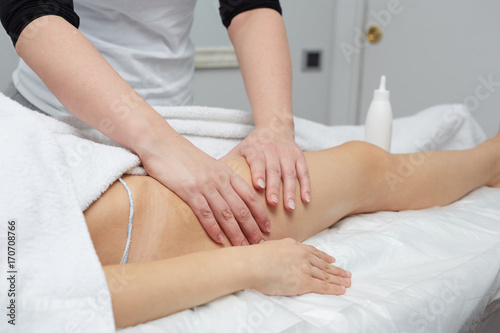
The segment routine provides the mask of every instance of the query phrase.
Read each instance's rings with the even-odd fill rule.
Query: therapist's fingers
[[[255,188],[260,190],[266,188],[266,161],[264,153],[260,150],[253,148],[252,149],[248,149],[243,152],[243,156],[244,156],[250,168],[252,181]]]
[[[224,238],[222,234],[221,229],[213,214],[212,210],[209,205],[205,197],[201,193],[197,193],[190,196],[190,200],[186,201],[192,210],[211,239],[218,243],[224,243]]]
[[[269,205],[274,207],[278,205],[279,201],[279,194],[281,182],[281,178],[282,172],[279,157],[277,153],[269,152],[265,153],[266,161],[266,174],[267,178],[266,187],[266,199]]]
[[[309,170],[306,161],[304,154],[301,150],[299,156],[296,163],[296,169],[298,181],[299,181],[301,197],[302,201],[309,203],[311,200],[311,196],[312,192],[310,176]]]
[[[254,189],[238,175],[233,172],[230,168],[223,164],[221,169],[216,172],[212,172],[213,178],[219,180],[216,182],[209,182],[204,185],[201,192],[197,192],[192,189],[188,193],[186,201],[193,211],[208,234],[216,243],[224,243],[224,238],[222,234],[222,229],[233,246],[256,244],[263,240],[263,236],[261,230],[270,230],[270,225],[267,213],[263,204],[259,199]]]
[[[231,183],[232,187],[236,193],[243,201],[251,214],[248,214],[246,210],[238,210],[237,204],[232,212],[237,211],[237,216],[240,227],[250,241],[250,244],[254,244],[258,243],[263,239],[262,234],[256,230],[255,225],[263,232],[271,232],[271,227],[269,217],[263,202],[260,199],[255,189],[239,176],[235,172],[231,177]]]
[[[232,187],[229,186],[221,190],[221,195],[230,208],[229,210],[222,211],[226,213],[222,216],[225,220],[224,224],[220,223],[222,228],[233,245],[239,246],[240,245],[257,244],[264,240],[262,232],[249,209],[245,203],[237,194]],[[232,214],[235,218],[230,218]],[[244,236],[242,240],[242,232]]]
[[[285,209],[291,211],[296,208],[296,189],[297,175],[295,167],[295,161],[289,158],[281,160],[281,166],[283,185],[283,200]]]
[[[218,191],[214,191],[207,196],[207,200],[218,223],[221,229],[222,229],[233,246],[240,246],[249,245],[248,241],[243,234],[234,216],[232,209],[226,201],[221,195]],[[226,197],[230,197],[229,193]]]

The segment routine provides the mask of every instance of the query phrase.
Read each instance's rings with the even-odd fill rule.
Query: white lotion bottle
[[[390,100],[390,92],[386,90],[386,76],[381,77],[380,87],[374,91],[374,95],[368,111],[365,126],[365,141],[376,145],[390,152],[391,147],[393,115]]]

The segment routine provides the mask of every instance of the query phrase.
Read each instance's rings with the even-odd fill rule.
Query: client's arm
[[[310,246],[299,243],[291,239],[286,239],[245,247],[233,247],[209,251],[199,252],[165,260],[143,263],[105,266],[104,269],[111,294],[116,327],[125,327],[151,320],[208,302],[222,296],[244,289],[252,288],[269,295],[298,295],[311,292],[334,295],[344,293],[345,287],[337,285],[337,275],[344,274],[343,270],[331,265],[334,259],[326,254]]]

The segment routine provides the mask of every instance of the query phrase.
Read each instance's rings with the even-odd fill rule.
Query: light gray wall
[[[336,2],[329,0],[287,0],[281,2],[290,45],[293,68],[293,106],[295,115],[319,122],[324,123],[328,122],[330,86],[330,67],[332,59],[332,53],[334,22]],[[195,94],[196,104],[232,108],[250,111],[251,109],[244,90],[241,75],[238,69],[224,69],[220,70],[205,69],[195,71]],[[195,22],[192,33],[192,39],[196,46],[225,46],[230,45],[226,30],[221,23],[218,11],[218,0],[199,0],[195,14]],[[302,72],[302,58],[304,50],[319,50],[323,50],[323,65],[321,71],[309,72]]]
[[[207,47],[216,46],[229,46],[231,43],[228,37],[225,27],[222,25],[219,13],[219,0],[198,0],[195,11],[195,19],[192,30],[191,37],[194,44],[200,47],[209,46]]]
[[[4,91],[8,85],[11,80],[11,76],[13,71],[17,65],[19,58],[15,52],[15,50],[9,37],[5,32],[1,26],[0,28],[0,91]]]

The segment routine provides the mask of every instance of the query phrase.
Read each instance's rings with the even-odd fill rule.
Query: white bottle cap
[[[379,89],[374,90],[374,100],[378,100],[389,101],[390,96],[390,92],[387,90],[386,89],[386,76],[383,75],[381,78]]]

